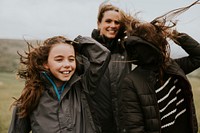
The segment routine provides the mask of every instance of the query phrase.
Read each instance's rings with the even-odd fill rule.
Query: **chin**
[[[111,36],[107,36],[107,38],[113,39],[117,36],[115,35],[109,35]]]
[[[72,78],[70,77],[66,77],[61,79],[60,80],[64,82],[71,80],[70,79]]]
[[[65,81],[69,81],[71,78],[72,77],[67,77],[69,78],[65,79]]]

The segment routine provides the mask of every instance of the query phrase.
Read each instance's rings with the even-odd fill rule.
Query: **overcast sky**
[[[62,35],[67,36],[72,39],[78,35],[90,36],[93,29],[97,27],[97,18],[98,6],[105,0],[0,0],[0,38],[8,38],[21,39],[25,38],[38,39],[44,39],[57,35]],[[144,20],[149,21],[153,20],[154,18],[163,14],[173,9],[181,7],[186,6],[194,2],[196,0],[111,0],[112,3],[116,5],[121,7],[124,11],[129,12],[140,12],[139,17]],[[200,29],[199,25],[200,21],[200,5],[195,5],[190,9],[186,12],[182,14],[178,17],[179,20],[177,28],[180,32],[186,32],[200,42]]]

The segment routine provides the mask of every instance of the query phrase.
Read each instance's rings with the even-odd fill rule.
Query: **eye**
[[[111,23],[113,21],[109,19],[108,19],[104,22]]]
[[[60,62],[64,59],[62,58],[55,58],[54,60],[58,62]]]
[[[121,23],[119,21],[115,21],[115,24],[118,25]]]
[[[69,58],[70,63],[71,62],[74,62],[75,60],[75,58]]]

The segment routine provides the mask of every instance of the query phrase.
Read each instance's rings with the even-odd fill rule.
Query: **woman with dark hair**
[[[184,12],[192,6],[200,3],[196,2],[187,7],[176,9],[156,19],[149,23],[140,21],[130,16],[124,16],[123,18],[129,28],[127,31],[127,38],[125,41],[125,46],[130,61],[131,61],[138,66],[125,77],[120,87],[120,92],[121,90],[119,101],[120,132],[125,133],[142,133],[140,132],[149,133],[197,133],[198,128],[193,99],[192,88],[190,83],[186,76],[188,74],[200,67],[200,44],[191,37],[184,33],[180,33],[173,29],[176,25],[176,23],[172,21],[171,17],[176,16],[180,13]],[[181,47],[188,53],[188,56],[177,59],[170,58],[170,53],[168,39],[172,40]]]

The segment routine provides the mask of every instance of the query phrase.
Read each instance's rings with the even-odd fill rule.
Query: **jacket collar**
[[[43,72],[45,71],[41,72],[41,76],[45,85],[45,87],[48,91],[49,89],[51,94],[52,93],[56,98],[57,96],[57,98],[59,102],[62,98],[61,96],[65,95],[70,89],[73,84],[79,80],[80,80],[80,76],[77,75],[77,73],[74,73],[74,74],[69,81],[67,81],[62,85],[60,89],[62,90],[60,91],[64,94],[60,95],[58,91],[58,87],[56,85],[54,81],[55,77],[49,72]]]
[[[123,53],[124,51],[124,46],[122,45],[122,41],[121,39],[117,37],[114,39],[110,39],[102,35],[100,35],[100,31],[96,29],[93,30],[91,35],[93,39],[97,40],[99,42],[107,48],[113,53]],[[122,37],[123,39],[123,36]]]

